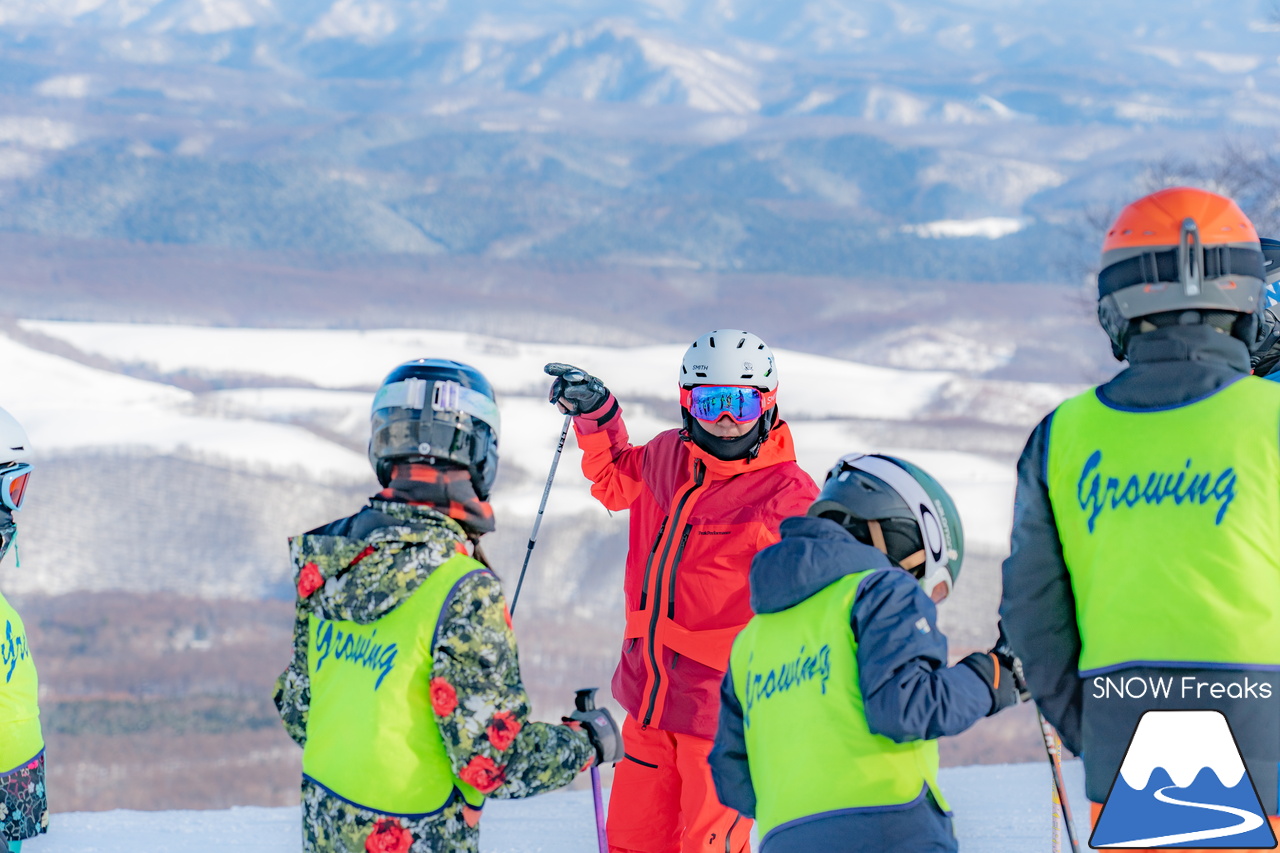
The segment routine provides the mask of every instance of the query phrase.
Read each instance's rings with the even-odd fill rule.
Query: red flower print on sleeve
[[[476,756],[459,772],[459,778],[479,791],[484,794],[488,794],[505,782],[505,767],[496,766],[490,758],[484,756]]]
[[[303,567],[299,575],[297,586],[298,593],[301,598],[307,598],[317,590],[324,585],[325,581],[316,564],[308,561]]]
[[[412,845],[413,839],[411,833],[401,825],[398,819],[383,818],[376,822],[373,830],[366,840],[365,849],[367,853],[407,853]]]
[[[445,717],[452,713],[458,705],[457,694],[452,685],[442,678],[433,678],[430,683],[430,693],[432,708],[437,716]]]
[[[494,747],[500,751],[505,751],[511,746],[522,727],[519,721],[511,711],[503,710],[496,713],[487,729],[487,737]]]

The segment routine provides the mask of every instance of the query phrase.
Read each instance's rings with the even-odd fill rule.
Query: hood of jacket
[[[374,499],[358,513],[289,540],[299,605],[325,619],[369,624],[393,611],[410,597],[437,567],[459,553],[466,553],[467,536],[461,525],[431,507]]]
[[[839,524],[829,519],[802,516],[785,519],[780,525],[781,541],[757,554],[753,560],[750,571],[750,604],[756,613],[779,612],[800,603],[846,575],[868,570],[893,567],[885,554],[860,542]]]

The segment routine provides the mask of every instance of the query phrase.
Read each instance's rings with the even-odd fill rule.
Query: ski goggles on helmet
[[[27,485],[32,468],[31,464],[23,463],[12,463],[11,465],[0,470],[0,504],[12,511],[20,510],[23,504]]]
[[[681,405],[696,419],[713,423],[726,413],[737,423],[749,423],[759,418],[765,410],[773,408],[776,400],[776,390],[764,392],[757,388],[748,386],[700,385],[681,389]]]

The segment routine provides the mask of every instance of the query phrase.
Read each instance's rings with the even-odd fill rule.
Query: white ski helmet
[[[31,468],[32,454],[29,439],[24,429],[15,418],[4,409],[0,409],[0,511],[14,512],[22,507]],[[8,540],[0,533],[0,557],[8,545]]]
[[[14,463],[31,463],[32,457],[29,439],[26,432],[19,422],[7,411],[0,407],[0,470]]]
[[[775,359],[771,349],[757,335],[741,330],[716,330],[707,333],[695,340],[683,357],[679,383],[682,388],[700,385],[753,386],[765,391],[774,391],[778,385]]]

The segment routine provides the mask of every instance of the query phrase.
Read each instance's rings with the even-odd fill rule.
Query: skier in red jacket
[[[641,447],[630,445],[619,403],[600,380],[571,365],[549,364],[546,371],[556,377],[549,399],[573,418],[586,476],[593,482],[592,494],[610,510],[630,510],[630,541],[625,574],[626,624],[621,658],[612,681],[613,695],[628,713],[623,728],[625,756],[616,768],[607,825],[611,853],[682,853],[747,850],[751,821],[718,802],[707,762],[717,727],[720,685],[734,638],[750,619],[748,572],[754,554],[779,540],[778,526],[785,517],[803,514],[817,495],[817,485],[796,464],[791,434],[775,406],[778,382],[774,354],[754,333],[720,329],[699,337],[684,355],[679,381],[684,428],[665,431]]]

